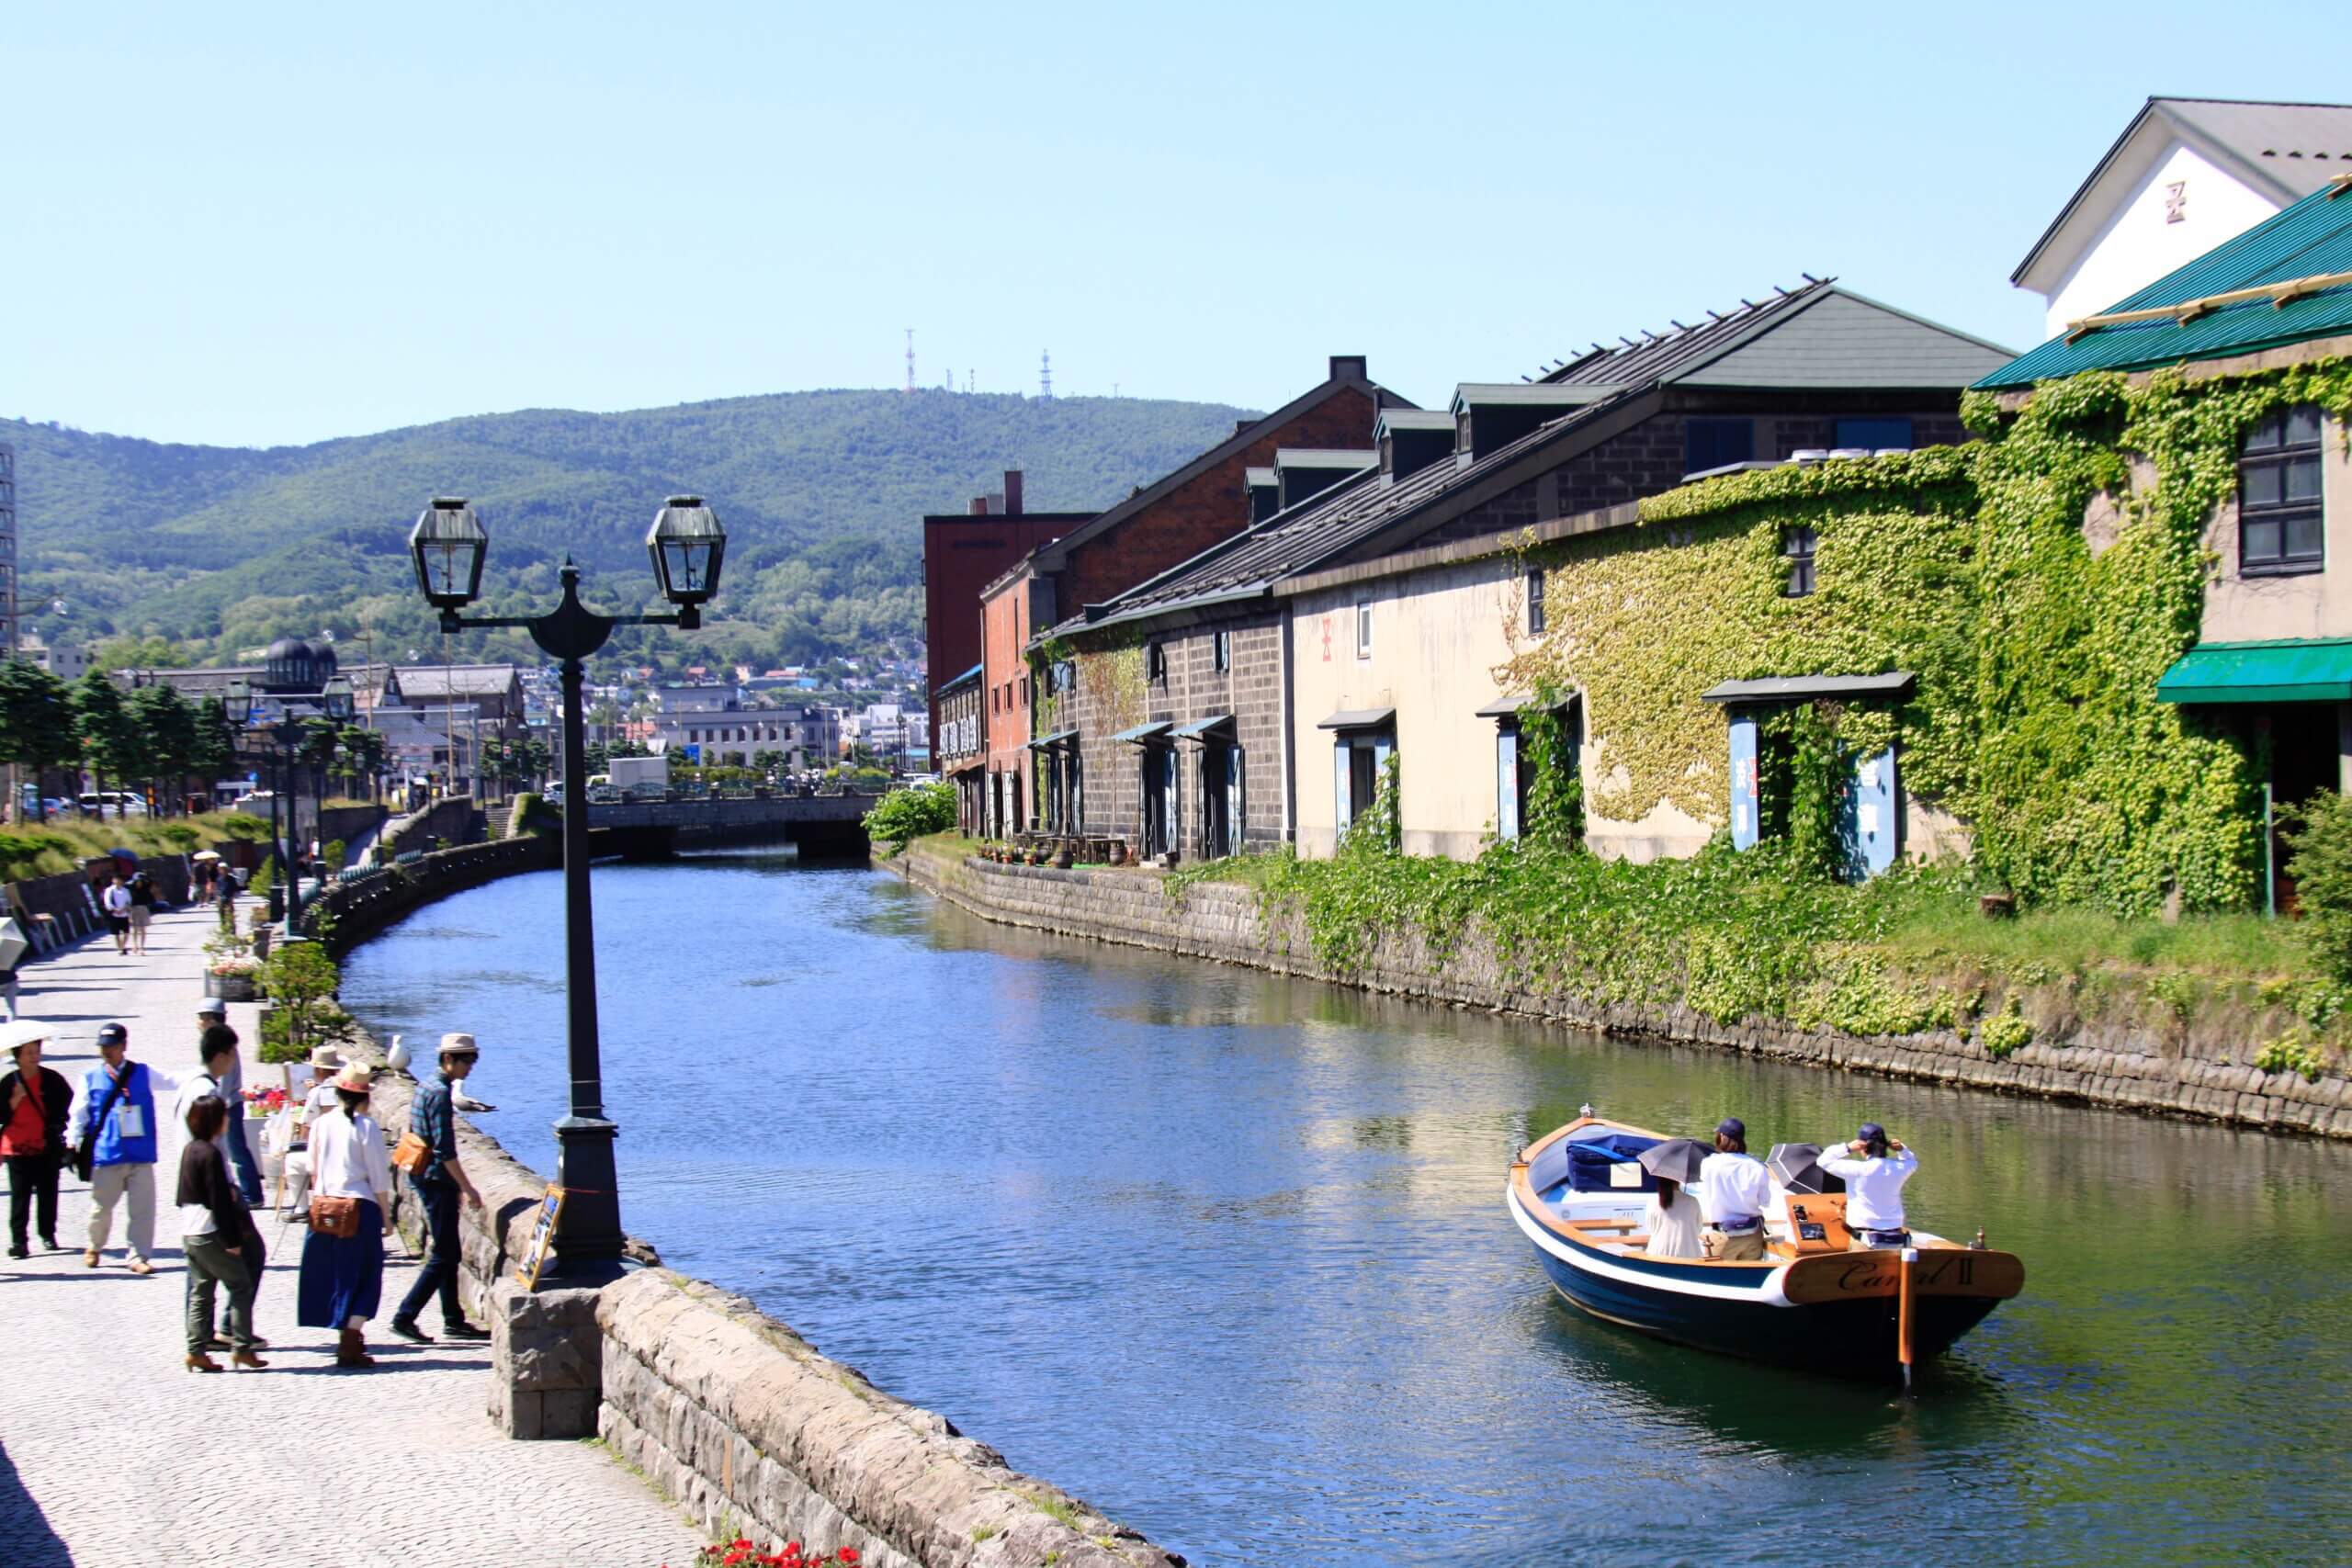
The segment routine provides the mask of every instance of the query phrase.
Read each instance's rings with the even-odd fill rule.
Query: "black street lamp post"
[[[553,1242],[554,1260],[543,1275],[570,1287],[600,1284],[618,1275],[625,1239],[619,1218],[614,1123],[604,1111],[595,983],[584,756],[584,660],[601,649],[617,625],[663,625],[692,631],[701,625],[700,608],[716,592],[725,544],[724,530],[699,497],[671,497],[647,535],[648,547],[662,592],[680,610],[668,615],[607,615],[586,609],[578,599],[579,569],[567,558],[560,573],[563,597],[551,612],[533,617],[462,617],[458,611],[479,597],[488,537],[477,514],[463,499],[436,499],[419,517],[410,539],[420,588],[447,634],[468,627],[526,629],[540,650],[560,661],[563,807],[562,840],[565,903],[570,1112],[554,1125],[559,1144],[557,1183],[565,1194]]]
[[[302,717],[290,705],[281,705],[277,721],[253,727],[254,731],[274,745],[271,800],[272,853],[277,875],[285,887],[285,905],[289,934],[300,931],[300,876],[280,836],[279,797],[285,796],[284,831],[287,839],[299,839],[299,761],[295,751],[301,739]],[[348,719],[354,708],[351,682],[339,676],[328,681],[315,698],[319,714],[339,724]],[[232,682],[224,704],[225,716],[242,730],[250,726],[257,703],[249,683],[241,679]]]

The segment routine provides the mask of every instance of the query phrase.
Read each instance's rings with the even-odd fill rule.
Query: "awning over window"
[[[1389,727],[1393,722],[1396,710],[1392,707],[1360,710],[1343,710],[1333,714],[1319,721],[1317,728],[1338,730],[1379,728]]]
[[[1170,720],[1139,725],[1118,732],[1111,738],[1115,741],[1125,741],[1141,744],[1157,739],[1166,734],[1172,728]]]
[[[1521,710],[1538,704],[1538,699],[1532,695],[1502,697],[1475,711],[1476,716],[1497,718],[1515,717]],[[1557,698],[1547,705],[1553,710],[1556,711],[1567,708],[1577,701],[1577,694],[1572,693]]]
[[[1200,740],[1211,731],[1233,725],[1233,715],[1224,715],[1203,718],[1174,728],[1171,739]]]
[[[1048,734],[1023,743],[1029,749],[1043,750],[1075,740],[1078,733],[1075,728]]]
[[[2352,700],[2352,639],[2313,639],[2208,645],[2192,649],[2166,671],[2156,684],[2157,700],[2178,704],[2225,704]]]
[[[1702,700],[1714,703],[1741,704],[1792,703],[1826,699],[1899,698],[1909,694],[1917,683],[1915,672],[1894,671],[1877,675],[1776,677],[1724,682],[1702,694]]]

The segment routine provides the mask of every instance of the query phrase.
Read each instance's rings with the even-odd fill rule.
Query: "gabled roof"
[[[1375,472],[1356,475],[1123,593],[1092,615],[1066,619],[1051,636],[1264,596],[1280,579],[1406,546],[1442,524],[1646,417],[1668,383],[1715,388],[1850,386],[1953,390],[2004,361],[2009,351],[1837,288],[1830,279],[1812,279],[1804,286],[1668,334],[1648,333],[1619,349],[1600,348],[1544,378],[1548,383],[1591,386],[1597,397],[1472,463],[1442,459],[1390,484]],[[1849,366],[1844,378],[1826,378],[1824,367]],[[1769,365],[1786,379],[1756,380]]]
[[[1352,389],[1371,399],[1375,408],[1415,405],[1360,373],[1363,360],[1346,356],[1333,357],[1335,374],[1303,395],[1253,423],[1238,424],[1232,435],[1046,546],[1040,546],[1028,558],[1033,570],[1059,570],[1071,549],[1106,533],[1187,483],[1342,392]]]
[[[2182,142],[2283,207],[2324,186],[2329,175],[2352,169],[2352,106],[2343,105],[2150,96],[2011,274],[2010,282],[2022,287],[2046,256],[2054,263],[2068,265],[2174,141]]]
[[[2352,284],[2277,290],[2233,301],[2214,297],[2352,273],[2352,168],[2345,168],[2336,188],[2319,190],[2086,321],[2086,328],[2043,344],[1975,383],[1981,389],[2025,388],[2037,381],[2097,369],[2138,370],[2245,354],[2352,333]],[[2133,312],[2148,312],[2154,319],[2109,321]]]
[[[1924,389],[1963,387],[2010,355],[2011,350],[1840,288],[1834,278],[1806,277],[1803,285],[1725,312],[1706,311],[1709,320],[1664,333],[1645,332],[1639,341],[1620,338],[1620,347],[1600,346],[1540,378],[1545,383],[1614,390],[1672,384],[1715,387],[1878,387]]]

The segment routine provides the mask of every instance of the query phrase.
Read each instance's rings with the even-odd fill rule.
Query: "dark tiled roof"
[[[1645,330],[1638,340],[1621,338],[1618,347],[1595,344],[1587,354],[1534,378],[1541,382],[1567,385],[1635,386],[1665,381],[1736,347],[1831,286],[1835,279],[1807,279],[1799,288],[1775,291],[1761,301],[1743,300],[1730,312],[1706,311],[1707,321],[1690,326],[1669,321],[1672,330],[1662,334]]]

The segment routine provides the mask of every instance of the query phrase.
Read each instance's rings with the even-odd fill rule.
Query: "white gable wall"
[[[2046,332],[2051,338],[2064,334],[2070,321],[2101,311],[2274,214],[2281,206],[2177,140],[2157,159],[2086,247],[2047,299]],[[2181,184],[2181,221],[2166,220],[2172,185]]]

